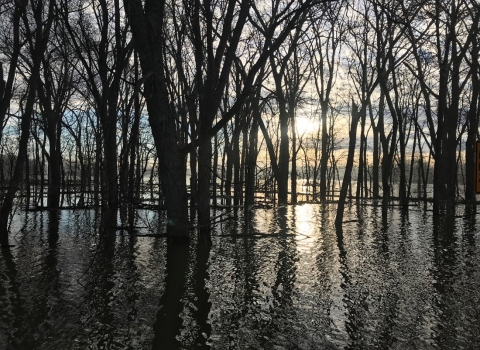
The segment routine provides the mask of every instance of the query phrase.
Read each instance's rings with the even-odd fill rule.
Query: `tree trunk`
[[[233,166],[233,187],[234,191],[233,202],[234,206],[238,206],[240,203],[241,189],[240,191],[241,181],[240,177],[241,171],[240,143],[240,134],[242,131],[242,122],[244,111],[239,112],[243,115],[236,118],[235,128],[232,139],[232,144]]]
[[[344,176],[341,189],[340,194],[335,221],[335,226],[337,231],[341,232],[346,198],[348,187],[351,187],[351,174],[353,166],[354,156],[355,152],[356,136],[357,127],[361,112],[359,112],[358,107],[355,103],[352,102],[352,118],[350,131],[349,136],[349,144],[348,153]]]
[[[327,185],[328,158],[328,136],[327,121],[328,105],[325,101],[321,105],[322,141],[321,159],[320,172],[320,197],[321,201],[326,201]]]
[[[373,118],[373,114],[372,107],[371,103],[369,103],[369,111],[373,132],[373,143],[372,166],[372,190],[374,199],[379,199],[379,161],[380,157],[379,144],[379,135],[378,126],[375,126],[375,122]]]
[[[198,147],[198,177],[197,200],[198,221],[200,229],[200,235],[203,237],[208,237],[210,232],[210,186],[212,167],[211,169],[212,159],[212,145],[210,140],[209,140]],[[211,128],[211,124],[207,125],[200,123],[199,136],[201,137],[205,134],[207,130]]]
[[[295,119],[294,102],[294,98],[291,98],[290,109],[291,126],[292,134],[292,158],[291,181],[291,204],[297,204],[297,163],[296,165],[297,157],[297,152],[298,152],[296,144],[296,132]]]
[[[219,147],[218,142],[218,137],[216,134],[214,137],[214,146],[213,157],[212,178],[212,200],[214,207],[216,207],[218,203],[217,202],[217,179],[218,173],[217,175],[218,165],[218,151]]]
[[[232,203],[232,186],[233,164],[233,153],[232,144],[234,137],[232,135],[232,142],[229,141],[227,128],[226,126],[222,129],[224,130],[225,148],[225,152],[227,156],[225,180],[224,184],[224,188],[226,199],[226,205],[231,207]]]
[[[406,123],[405,116],[399,111],[398,115],[399,125],[399,135],[400,155],[399,168],[400,172],[399,191],[400,203],[403,210],[408,209],[407,186],[406,175],[406,141],[407,143],[406,136]]]
[[[289,161],[289,148],[288,125],[288,114],[285,108],[280,108],[280,149],[278,165],[279,169],[279,175],[277,179],[278,189],[278,204],[287,204],[288,200],[288,183]]]
[[[472,64],[471,68],[472,74],[472,89],[470,105],[468,116],[468,128],[466,146],[466,190],[465,197],[467,204],[472,206],[473,212],[476,212],[476,194],[475,189],[476,185],[475,180],[475,175],[478,169],[475,169],[475,156],[478,160],[479,155],[475,155],[475,147],[478,131],[479,118],[480,88],[480,77],[479,79],[480,70],[478,46],[478,40],[472,40]],[[478,34],[479,30],[479,22],[475,20],[472,26],[472,31]]]
[[[150,10],[145,12],[141,1],[125,1],[125,10],[131,25],[134,39],[134,44],[139,55],[141,67],[144,74],[149,74],[148,81],[145,85],[145,96],[153,96],[146,101],[150,124],[159,160],[160,178],[167,210],[167,231],[171,241],[188,241],[188,198],[186,188],[186,154],[180,151],[176,130],[176,117],[174,113],[174,108],[170,105],[164,64],[164,36],[163,29],[165,6],[165,1],[153,2],[149,1],[145,6]],[[200,166],[205,163],[205,158],[211,154],[211,143],[210,148],[199,150],[199,172],[203,171]]]
[[[35,92],[37,83],[39,78],[39,68],[40,64],[36,63],[32,72],[29,83],[29,90],[25,109],[21,121],[21,132],[17,157],[13,174],[9,182],[9,186],[0,209],[0,243],[2,246],[8,244],[8,221],[10,213],[13,207],[13,201],[19,188],[23,178],[26,159],[28,155],[27,150],[30,132],[30,126],[36,94]]]
[[[47,206],[50,208],[58,208],[60,203],[61,168],[60,166],[61,160],[60,137],[61,128],[61,124],[58,120],[58,122],[54,124],[52,119],[52,125],[49,125],[49,131],[48,135],[50,148],[50,155],[48,173],[48,195]]]
[[[360,132],[360,147],[359,151],[358,174],[357,178],[356,199],[358,200],[364,197],[364,169],[366,165],[366,160],[364,157],[365,153],[364,150],[366,146],[365,125],[366,115],[362,114],[360,117],[361,121],[360,122],[361,131]]]
[[[256,168],[258,137],[258,120],[260,113],[258,106],[258,98],[253,104],[253,113],[258,113],[257,117],[253,117],[252,124],[250,131],[249,145],[247,161],[246,169],[245,184],[246,188],[245,199],[245,209],[254,204],[255,188],[256,172]]]

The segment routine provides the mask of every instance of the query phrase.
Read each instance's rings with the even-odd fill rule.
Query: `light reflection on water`
[[[339,237],[333,228],[335,205],[307,204],[270,209],[256,209],[248,221],[238,212],[217,226],[211,248],[191,244],[184,288],[178,297],[182,306],[180,314],[181,328],[175,333],[183,348],[246,349],[357,349],[361,348],[422,349],[474,348],[480,342],[480,246],[475,217],[462,218],[462,207],[455,219],[433,219],[431,214],[413,206],[408,215],[395,208],[390,209],[388,219],[383,220],[380,209],[370,204],[347,207],[343,235]],[[113,258],[98,249],[99,213],[84,211],[61,211],[58,226],[52,225],[48,212],[33,212],[18,214],[12,226],[11,243],[16,246],[0,255],[0,349],[136,349],[161,348],[159,310],[166,281],[167,245],[164,238],[136,237],[119,231]],[[155,229],[156,214],[140,212],[141,232]]]

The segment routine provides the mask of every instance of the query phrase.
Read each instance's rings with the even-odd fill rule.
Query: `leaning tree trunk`
[[[348,188],[351,184],[351,174],[353,166],[354,157],[356,140],[356,134],[358,122],[361,114],[358,110],[358,106],[352,102],[352,118],[351,127],[349,135],[349,144],[347,160],[345,168],[345,172],[340,193],[340,194],[335,221],[335,226],[338,231],[342,232],[342,226],[344,211],[345,202]]]

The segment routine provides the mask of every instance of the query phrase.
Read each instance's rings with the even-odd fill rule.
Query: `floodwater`
[[[233,213],[219,217],[211,246],[194,241],[185,251],[167,251],[166,239],[161,237],[140,237],[118,230],[113,256],[105,253],[99,246],[98,231],[99,214],[92,210],[60,211],[58,225],[49,223],[49,212],[16,213],[9,242],[15,246],[0,254],[0,349],[172,349],[176,340],[179,348],[250,349],[475,349],[480,343],[480,237],[476,215],[464,216],[464,208],[460,206],[456,217],[433,219],[431,211],[413,206],[407,214],[392,206],[386,221],[382,220],[380,208],[366,203],[346,208],[343,236],[333,230],[335,205],[310,204],[254,210],[247,219]],[[158,217],[150,211],[139,211],[139,233],[156,232]]]

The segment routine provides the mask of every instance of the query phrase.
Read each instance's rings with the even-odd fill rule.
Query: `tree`
[[[20,20],[26,9],[28,2],[28,0],[16,1],[11,19],[11,24],[10,28],[13,30],[11,41],[11,45],[9,45],[9,38],[4,38],[6,42],[3,45],[11,47],[12,51],[9,58],[10,60],[9,68],[7,74],[7,79],[5,82],[2,62],[0,62],[0,143],[2,139],[3,130],[7,112],[10,106],[12,95],[12,91],[22,43],[20,41]],[[5,21],[3,29],[6,34],[8,31],[6,25],[9,22]],[[6,18],[7,16],[3,14],[2,18]]]
[[[48,160],[48,200],[47,205],[51,208],[58,208],[60,203],[61,171],[61,165],[62,161],[60,140],[61,140],[62,119],[68,105],[69,100],[74,93],[73,84],[73,66],[70,64],[68,46],[66,40],[66,34],[58,24],[56,27],[56,36],[52,36],[47,48],[46,53],[42,58],[42,73],[38,85],[38,93],[40,109],[39,117],[43,122],[42,128],[47,136],[49,145]]]
[[[21,134],[19,144],[18,154],[15,165],[13,176],[10,180],[8,191],[4,198],[0,211],[0,245],[8,245],[8,219],[13,206],[13,202],[20,185],[24,170],[27,153],[27,149],[30,131],[30,125],[34,108],[35,99],[40,75],[41,64],[50,34],[51,27],[54,19],[53,15],[55,2],[54,0],[50,0],[46,9],[43,1],[35,1],[31,0],[29,9],[31,13],[25,11],[21,14],[24,26],[25,33],[32,61],[32,66],[28,83],[28,94],[22,117],[21,126]],[[33,25],[31,16],[33,19],[35,27]]]
[[[321,110],[321,143],[320,178],[320,199],[325,202],[327,193],[327,177],[329,153],[329,137],[333,136],[329,134],[327,124],[327,118],[330,106],[330,99],[336,76],[338,67],[338,52],[341,48],[345,27],[342,19],[341,2],[325,10],[325,21],[320,20],[316,21],[312,24],[312,31],[313,37],[311,51],[311,60],[313,80],[320,104]],[[314,176],[314,187],[316,190],[316,173]]]
[[[337,230],[337,232],[342,232],[343,216],[348,187],[351,186],[351,174],[353,166],[353,160],[355,152],[356,137],[358,121],[360,120],[360,113],[357,105],[352,101],[351,114],[351,119],[349,135],[349,140],[348,153],[342,185],[340,192],[339,199],[335,221],[335,227]]]
[[[414,21],[407,21],[405,25],[414,58],[414,63],[406,62],[407,67],[420,83],[424,106],[424,112],[428,126],[429,138],[428,142],[435,161],[434,166],[434,214],[445,212],[450,214],[454,212],[456,196],[457,176],[457,146],[459,141],[457,135],[460,117],[460,103],[469,79],[471,71],[466,72],[463,68],[468,53],[473,41],[477,39],[477,30],[470,31],[471,24],[479,21],[479,11],[470,11],[470,3],[465,1],[448,1],[437,0],[420,4],[419,15]],[[410,13],[411,9],[403,3],[402,10],[404,14]],[[418,5],[410,4],[409,7]],[[468,14],[474,15],[469,18]]]
[[[178,120],[174,105],[168,95],[166,70],[168,54],[166,50],[165,22],[170,15],[166,12],[165,1],[154,1],[124,0],[126,13],[131,26],[143,73],[145,77],[145,94],[154,98],[147,99],[147,107],[151,126],[160,160],[160,173],[165,191],[169,228],[175,227],[174,231],[170,229],[171,235],[185,240],[188,236],[187,231],[187,201],[185,181],[185,158],[187,153],[198,147],[198,183],[197,196],[200,232],[202,236],[208,237],[210,232],[210,217],[209,186],[211,175],[212,148],[211,139],[228,121],[236,115],[250,94],[255,77],[272,52],[278,49],[305,11],[312,5],[313,1],[307,1],[303,3],[275,1],[271,13],[266,15],[249,1],[227,1],[216,3],[216,7],[209,1],[189,3],[184,3],[185,12],[192,29],[192,43],[195,49],[195,82],[199,98],[198,114],[199,118],[198,138],[193,140],[186,146],[177,140],[175,126]],[[263,49],[258,53],[256,62],[252,65],[243,84],[242,90],[231,107],[214,126],[213,121],[219,109],[238,46],[244,34],[254,28],[259,29],[264,37]],[[265,16],[271,16],[267,26],[255,22],[255,14],[258,22],[264,22]],[[243,30],[248,19],[252,27],[248,30]],[[217,27],[216,20],[221,21],[222,25]],[[218,16],[213,16],[213,10],[218,11]]]
[[[279,112],[280,138],[280,149],[278,157],[278,172],[276,178],[278,186],[278,200],[279,204],[287,204],[288,199],[289,157],[290,153],[289,140],[289,121],[291,126],[292,138],[294,140],[295,127],[295,112],[298,100],[298,95],[302,89],[302,83],[299,79],[301,73],[298,64],[298,54],[296,50],[303,32],[304,15],[299,25],[289,39],[285,44],[285,48],[277,52],[272,52],[270,59],[270,66],[275,85],[275,94],[277,101]],[[291,75],[289,74],[290,68],[296,72]],[[297,152],[294,148],[293,153]]]
[[[118,206],[118,179],[117,134],[118,102],[120,93],[121,79],[132,52],[133,46],[129,39],[128,31],[129,27],[123,24],[119,0],[107,1],[101,0],[96,4],[92,4],[93,13],[95,17],[95,21],[90,20],[82,7],[76,14],[71,10],[67,1],[61,3],[61,15],[69,35],[71,43],[86,73],[83,78],[90,94],[93,98],[95,114],[100,122],[105,166],[106,172],[106,179],[102,189],[107,194],[102,196],[103,208],[106,209],[104,219],[107,226],[116,226],[116,218]],[[99,40],[94,37],[95,33],[90,29],[97,24],[97,29],[100,35]]]
[[[474,208],[476,203],[475,188],[475,173],[478,169],[474,169],[474,164],[473,160],[475,156],[475,142],[477,138],[480,115],[480,65],[479,44],[478,40],[472,39],[469,54],[465,58],[471,70],[471,79],[470,88],[471,92],[470,99],[470,104],[468,112],[468,124],[467,139],[465,147],[466,159],[466,179],[465,198],[467,203],[472,204]],[[478,38],[480,34],[479,23],[478,17],[480,13],[479,7],[474,5],[472,0],[468,9],[471,25],[470,32],[473,36]]]

